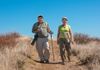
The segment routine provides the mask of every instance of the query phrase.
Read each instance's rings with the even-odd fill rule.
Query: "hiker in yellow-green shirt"
[[[65,56],[65,51],[67,51],[67,57],[70,62],[71,50],[71,43],[74,43],[74,40],[72,31],[70,25],[69,26],[68,21],[66,17],[63,17],[62,19],[62,23],[59,27],[58,29],[57,42],[59,46],[60,50],[61,60],[62,58],[62,63],[63,65],[65,60],[66,56],[65,58],[66,54]]]

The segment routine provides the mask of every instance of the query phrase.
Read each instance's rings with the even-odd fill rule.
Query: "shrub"
[[[89,36],[85,34],[79,33],[75,33],[74,36],[75,42],[78,44],[87,44],[91,42],[92,41],[100,42],[100,38],[92,37]]]
[[[21,36],[17,33],[13,32],[14,33],[3,34],[5,35],[0,35],[0,48],[6,46],[11,47],[9,46],[14,46],[16,42],[16,38],[20,37]]]

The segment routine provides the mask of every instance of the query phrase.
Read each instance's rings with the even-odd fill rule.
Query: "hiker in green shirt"
[[[58,29],[57,42],[59,45],[61,58],[62,60],[62,64],[64,64],[65,52],[66,50],[67,52],[67,56],[69,61],[70,61],[71,51],[71,45],[70,44],[74,42],[73,34],[70,26],[68,23],[68,21],[66,17],[63,17],[62,19],[62,23],[59,27]],[[64,48],[65,48],[65,49],[64,50]]]

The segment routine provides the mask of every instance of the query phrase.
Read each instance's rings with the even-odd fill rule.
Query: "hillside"
[[[1,41],[0,44],[1,46],[0,47],[2,46],[6,46],[3,48],[0,48],[0,69],[1,70],[100,70],[100,45],[99,43],[94,41],[93,43],[93,41],[87,44],[82,44],[72,45],[72,51],[71,62],[68,62],[66,59],[66,63],[65,65],[61,65],[61,62],[58,45],[57,45],[55,41],[54,44],[54,49],[55,57],[55,61],[53,61],[52,56],[52,51],[50,47],[50,51],[51,55],[50,61],[50,64],[42,64],[37,62],[35,62],[39,60],[37,54],[35,47],[36,46],[31,46],[31,44],[30,44],[32,39],[28,37],[17,36],[13,41],[15,41],[14,45],[9,45],[9,43],[7,47],[7,45],[2,45],[4,44],[1,45]],[[10,46],[11,48],[8,47]],[[8,43],[8,40],[7,41]]]

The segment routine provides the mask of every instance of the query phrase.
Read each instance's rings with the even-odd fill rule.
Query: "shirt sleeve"
[[[32,28],[32,33],[35,33],[37,29],[37,28],[36,24],[38,23],[35,23]]]

